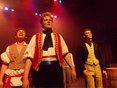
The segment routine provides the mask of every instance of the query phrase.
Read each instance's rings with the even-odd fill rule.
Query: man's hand
[[[76,80],[76,72],[74,68],[72,71],[71,69],[72,81],[74,81]]]
[[[28,78],[24,78],[23,81],[23,88],[29,88],[29,82]]]
[[[85,76],[88,76],[89,74],[88,70],[84,70],[83,73]]]
[[[103,73],[106,79],[107,78],[108,78],[107,72],[104,70],[103,69]]]

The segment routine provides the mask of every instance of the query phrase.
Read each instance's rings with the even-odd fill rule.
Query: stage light
[[[57,0],[54,0],[54,2],[57,2]]]
[[[62,0],[59,0],[60,5],[62,2]]]
[[[35,13],[35,15],[38,15],[38,13]]]
[[[52,18],[55,16],[51,15]]]
[[[4,9],[2,8],[4,7],[0,6],[0,10]]]
[[[57,18],[57,16],[54,16],[54,18]]]
[[[41,16],[41,14],[38,15]]]
[[[8,7],[4,7],[4,10],[9,10],[9,8]]]
[[[14,12],[14,9],[11,9],[11,12]]]

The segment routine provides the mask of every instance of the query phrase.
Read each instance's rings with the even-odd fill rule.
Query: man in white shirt
[[[24,88],[28,88],[29,87],[29,83],[28,78],[29,72],[32,65],[32,80],[34,87],[38,88],[41,87],[63,87],[63,71],[62,66],[63,62],[63,58],[67,57],[66,56],[70,58],[68,58],[65,59],[69,64],[72,71],[72,77],[75,81],[76,77],[75,67],[71,63],[70,55],[69,54],[68,48],[65,42],[60,34],[53,32],[53,19],[51,13],[47,12],[46,12],[42,14],[40,21],[41,25],[43,29],[43,31],[34,35],[30,41],[29,46],[28,46],[24,56],[25,60],[26,58],[25,70],[23,80],[23,86]]]
[[[16,40],[16,43],[12,44],[13,45],[8,46],[5,52],[1,54],[1,58],[3,62],[2,65],[0,73],[0,88],[3,88],[4,85],[4,88],[8,88],[13,87],[18,88],[22,88],[22,80],[21,80],[23,76],[25,63],[23,59],[23,56],[27,46],[26,42],[24,41],[26,37],[26,33],[24,29],[25,28],[18,28],[18,30],[15,36]],[[5,82],[3,82],[3,78],[5,77]]]

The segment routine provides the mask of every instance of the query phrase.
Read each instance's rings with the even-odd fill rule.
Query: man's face
[[[17,31],[16,37],[20,39],[24,39],[26,36],[26,34],[24,30],[18,30],[18,33]]]
[[[43,19],[42,23],[42,27],[45,29],[52,29],[53,25],[53,19],[51,17],[47,16],[46,15]]]
[[[92,39],[92,32],[90,30],[86,30],[84,33],[84,37],[88,39]]]

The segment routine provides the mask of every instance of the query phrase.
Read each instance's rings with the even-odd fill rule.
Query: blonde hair
[[[48,16],[53,20],[52,14],[49,12],[46,12],[42,13],[40,20],[41,25],[43,21],[43,19],[46,15],[47,16]]]

